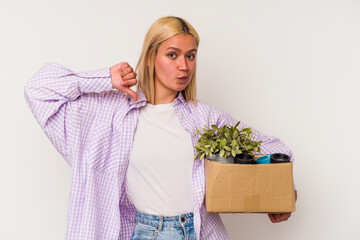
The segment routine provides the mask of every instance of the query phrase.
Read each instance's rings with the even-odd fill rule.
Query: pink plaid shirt
[[[92,71],[77,73],[56,63],[47,63],[32,77],[25,87],[25,98],[37,121],[54,146],[72,168],[72,179],[68,210],[66,239],[83,240],[102,239],[110,240],[129,239],[134,229],[134,221],[135,207],[127,197],[124,182],[134,135],[139,114],[139,109],[147,103],[146,98],[141,90],[137,90],[138,100],[134,100],[123,93],[112,88],[109,68]],[[194,226],[197,238],[201,240],[220,239],[229,239],[226,230],[218,213],[207,213],[204,202],[205,191],[204,162],[198,159],[194,160],[192,179],[194,194]],[[191,134],[193,146],[197,143],[199,137],[196,132],[196,128],[200,129],[205,125],[209,126],[215,124],[220,127],[226,124],[234,125],[237,121],[228,114],[202,101],[197,101],[197,106],[186,102],[180,91],[174,106],[176,114],[185,130]],[[262,153],[282,152],[290,155],[293,161],[292,152],[277,138],[265,136],[253,128],[256,140],[262,140]],[[248,127],[245,123],[241,123],[239,128]]]

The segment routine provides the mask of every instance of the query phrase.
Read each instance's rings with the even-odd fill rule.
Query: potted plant
[[[254,153],[260,153],[260,149],[261,141],[254,141],[252,133],[251,128],[246,128],[238,129],[240,121],[234,126],[225,125],[219,129],[216,125],[212,125],[211,128],[205,126],[202,133],[199,129],[196,130],[200,137],[197,144],[194,148],[198,151],[194,158],[195,160],[200,154],[200,161],[205,157],[210,160],[222,162],[233,163],[239,162],[236,156],[241,156],[246,159],[249,159],[248,155],[254,157]],[[243,157],[244,155],[248,157]]]

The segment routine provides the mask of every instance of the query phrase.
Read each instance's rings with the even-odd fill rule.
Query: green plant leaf
[[[224,147],[226,144],[226,139],[224,138],[220,140],[219,148],[220,146],[220,148],[224,148]]]
[[[241,154],[243,152],[240,150],[236,150],[236,152],[235,150],[236,154]]]
[[[231,148],[228,146],[224,146],[224,149],[228,151],[231,151]]]
[[[228,140],[230,137],[230,136],[228,132],[225,132],[225,136]]]
[[[252,133],[251,132],[251,128],[244,128],[243,131],[244,132],[248,134]]]
[[[236,139],[238,137],[239,133],[238,131],[235,131],[233,135],[233,139]]]
[[[225,153],[225,151],[223,149],[221,150],[219,155],[221,156],[219,157],[223,157]]]
[[[237,146],[238,145],[235,139],[233,141],[232,139],[231,145],[233,148]]]
[[[212,125],[212,127],[214,130],[218,130],[220,129],[216,126],[218,125]]]

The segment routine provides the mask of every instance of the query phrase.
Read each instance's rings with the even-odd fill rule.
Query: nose
[[[188,69],[188,65],[186,57],[185,56],[183,57],[179,57],[178,60],[178,69],[181,71],[187,71]]]

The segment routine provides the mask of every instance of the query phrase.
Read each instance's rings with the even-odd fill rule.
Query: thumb
[[[129,95],[136,101],[137,101],[137,95],[132,89],[128,88],[124,89],[123,92],[127,93]]]

